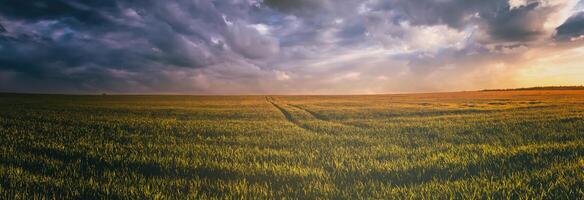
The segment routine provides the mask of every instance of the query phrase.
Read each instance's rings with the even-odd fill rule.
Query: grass
[[[584,90],[529,90],[525,91],[492,91],[428,94],[353,96],[84,96],[0,94],[0,199],[281,199],[365,199],[445,199],[450,198],[481,199],[584,199]]]

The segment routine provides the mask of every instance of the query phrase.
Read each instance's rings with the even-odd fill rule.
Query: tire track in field
[[[284,115],[287,120],[300,128],[312,132],[316,132],[314,131],[309,129],[301,125],[299,121],[295,119],[294,118],[291,113],[279,105],[275,103],[273,98],[271,97],[266,96],[266,101],[273,105],[275,107]]]
[[[320,131],[319,130],[303,124],[292,115],[292,113],[280,105],[276,103],[272,97],[267,97],[266,95],[266,101],[268,102],[278,109],[285,117],[288,121],[305,130],[316,133],[320,133]],[[318,121],[325,123],[331,124],[335,124],[336,126],[340,126],[349,127],[355,129],[363,129],[360,127],[336,122],[323,119],[319,117],[313,112],[294,105],[287,104],[288,106],[296,108],[309,114],[308,115],[308,116],[313,118]]]
[[[340,122],[338,122],[324,118],[320,116],[316,113],[315,112],[302,107],[297,105],[288,104],[288,106],[294,107],[307,113],[312,117],[318,120],[330,123],[338,124],[340,125],[347,126],[355,128],[361,129],[362,127],[357,126]]]

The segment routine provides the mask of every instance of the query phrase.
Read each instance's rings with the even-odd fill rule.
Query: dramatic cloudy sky
[[[331,94],[419,92],[465,90],[552,85],[584,85],[584,2],[575,0],[175,0],[3,0],[0,6],[0,91],[10,92],[81,93],[172,93],[205,94]]]

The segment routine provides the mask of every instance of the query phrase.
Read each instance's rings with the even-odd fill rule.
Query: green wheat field
[[[532,199],[584,199],[584,90],[530,90],[526,91],[493,91],[417,94],[345,96],[230,96],[46,95],[0,94],[0,199],[283,199]]]

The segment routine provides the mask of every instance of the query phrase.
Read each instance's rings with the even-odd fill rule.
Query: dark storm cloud
[[[569,18],[560,26],[556,28],[556,31],[555,38],[559,40],[569,40],[584,35],[584,12],[580,12],[575,14]]]
[[[407,1],[395,0],[391,0],[387,1],[381,1],[371,6],[375,10],[393,10],[401,20],[407,20],[416,25],[424,25],[445,24],[451,27],[458,28],[463,28],[466,24],[468,17],[477,13],[488,14],[486,13],[496,12],[506,4],[506,1],[502,0],[482,1],[484,0],[450,0],[446,1],[426,0],[411,0]]]
[[[367,8],[374,12],[386,12],[383,17],[395,24],[406,21],[414,25],[447,25],[452,28],[463,29],[472,24],[478,24],[496,41],[527,41],[536,39],[543,34],[543,24],[548,15],[555,11],[556,7],[543,7],[538,1],[530,1],[525,5],[512,8],[507,0],[493,0],[489,1],[479,0],[389,0],[385,1],[374,1],[363,3]],[[268,0],[266,4],[280,10],[301,16],[309,16],[332,15],[336,17],[353,16],[356,12],[359,4],[353,3],[359,1],[329,1],[325,0],[307,1],[273,0]]]
[[[365,1],[345,0],[263,0],[264,5],[268,6],[276,10],[287,14],[291,14],[303,17],[313,18],[316,17],[334,17],[338,15],[343,15],[348,16],[352,15],[357,7]]]
[[[6,17],[8,17],[29,20],[39,20],[59,18],[70,17],[84,23],[99,24],[109,21],[103,16],[104,12],[115,12],[117,5],[115,1],[101,1],[97,0],[81,1],[71,1],[49,0],[33,0],[29,1],[11,0],[4,0],[0,8],[0,12]]]
[[[264,3],[268,6],[270,6],[280,11],[287,12],[289,12],[299,14],[314,14],[313,12],[323,8],[325,6],[326,2],[327,1],[317,0],[265,0]]]
[[[69,81],[73,84],[80,82],[94,82],[96,87],[109,87],[107,83],[116,78],[114,74],[107,74],[112,71],[134,73],[144,73],[146,68],[155,66],[168,67],[201,68],[216,64],[244,59],[254,60],[267,58],[279,50],[277,42],[270,38],[263,36],[256,30],[239,21],[248,12],[249,6],[244,2],[229,3],[222,1],[218,3],[207,1],[116,1],[110,0],[88,1],[64,0],[16,1],[10,0],[3,2],[0,8],[0,22],[3,26],[0,37],[0,70],[13,72],[47,81]],[[150,77],[159,74],[145,74]],[[147,86],[155,83],[145,82]]]
[[[139,0],[5,0],[0,7],[0,91],[13,88],[33,90],[52,87],[57,91],[132,91],[139,87],[141,91],[210,91],[222,87],[258,87],[265,83],[273,85],[300,77],[311,77],[313,72],[323,79],[341,80],[344,72],[354,78],[375,72],[365,70],[392,71],[378,68],[365,69],[355,62],[380,57],[375,65],[392,67],[381,62],[405,61],[415,75],[428,74],[447,65],[457,65],[456,70],[465,71],[475,69],[472,60],[510,60],[511,49],[524,48],[551,37],[544,25],[549,17],[559,10],[558,4],[535,0],[522,1],[521,5],[510,5],[508,0],[265,0],[175,0],[171,1]],[[583,35],[582,13],[573,16],[556,29],[555,40],[567,40]]]
[[[509,9],[505,12],[496,13],[494,16],[489,16],[487,20],[489,24],[488,32],[495,40],[510,41],[528,41],[536,39],[544,33],[543,25],[548,15],[554,11],[553,7],[542,8],[538,9],[539,3],[535,2],[517,8]]]

